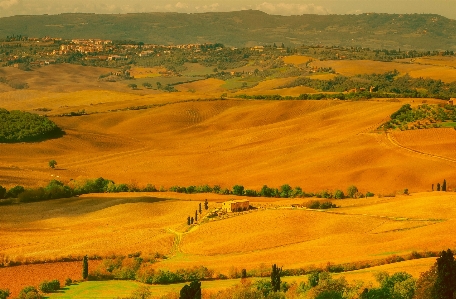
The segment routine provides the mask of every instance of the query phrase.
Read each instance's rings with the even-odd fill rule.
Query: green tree
[[[127,85],[129,86],[127,87],[130,87],[132,89],[137,89],[137,84],[132,83]]]
[[[447,186],[445,178],[442,185],[442,191],[446,191],[447,190]]]
[[[143,82],[145,83],[142,83],[142,86],[146,88],[150,88],[148,89],[152,88],[152,87],[151,83],[147,82]]]
[[[88,259],[87,255],[83,257],[83,265],[82,276],[84,280],[88,278]]]
[[[180,291],[180,295],[179,299],[201,299],[201,282],[197,281],[193,281],[189,284],[191,285],[185,285]]]
[[[355,198],[354,197],[358,191],[358,188],[356,186],[352,185],[348,187],[347,192],[347,196],[351,198]]]
[[[343,199],[345,196],[343,192],[343,191],[340,190],[336,190],[334,194],[334,198],[337,199]]]
[[[452,299],[456,291],[456,264],[453,253],[449,248],[447,251],[442,251],[439,258],[438,257],[436,262],[437,268],[437,275],[434,287],[435,298],[442,299]]]
[[[25,190],[25,188],[23,186],[17,185],[8,190],[7,194],[6,195],[7,198],[17,198],[19,194],[23,193]]]
[[[54,169],[57,164],[58,163],[54,160],[50,160],[49,163],[48,162],[50,168]]]
[[[162,84],[160,82],[156,82],[157,89],[161,90],[160,89],[162,88]]]
[[[281,278],[282,268],[277,267],[276,263],[272,265],[271,280],[272,289],[275,293],[276,292],[280,291],[281,282]]]
[[[293,190],[291,186],[287,184],[285,184],[280,187],[280,197],[285,198],[291,197]]]
[[[0,185],[0,199],[4,199],[6,197],[7,189],[4,187]]]
[[[9,297],[10,293],[9,289],[0,289],[0,299],[7,299]]]
[[[243,279],[247,278],[247,274],[246,269],[242,269],[241,272],[241,278],[243,278]]]
[[[244,186],[240,185],[234,185],[232,189],[232,193],[235,195],[242,196],[244,193]]]

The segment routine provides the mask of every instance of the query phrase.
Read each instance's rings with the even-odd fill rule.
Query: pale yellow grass
[[[271,79],[259,82],[259,84],[253,87],[246,90],[241,90],[236,92],[235,94],[260,95],[275,95],[277,94],[283,96],[291,96],[295,97],[305,93],[314,93],[317,91],[312,88],[301,86],[290,88],[282,88],[278,89],[278,87],[282,86],[294,81],[296,77],[289,78]]]
[[[331,80],[333,79],[338,75],[334,74],[315,74],[317,75],[312,75],[309,77],[310,79],[323,80]]]
[[[424,64],[434,65],[441,66],[456,67],[456,61],[455,57],[451,56],[435,56],[431,57],[426,57],[418,58],[414,59],[413,63]]]
[[[308,56],[292,55],[291,56],[287,56],[283,58],[284,63],[289,64],[293,64],[298,65],[305,64],[309,61],[314,59],[313,58]]]
[[[196,92],[199,94],[212,94],[216,93],[218,95],[222,92],[223,92],[227,91],[225,89],[221,87],[226,82],[224,81],[219,79],[209,78],[211,79],[207,79],[194,82],[181,84],[176,87],[177,90],[182,91]]]
[[[138,67],[134,67],[130,69],[130,75],[134,77],[135,78],[140,78],[157,77],[161,76],[160,72],[165,72],[166,70],[166,68],[155,67],[153,68]]]

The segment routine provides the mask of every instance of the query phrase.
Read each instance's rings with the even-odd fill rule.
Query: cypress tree
[[[206,198],[204,204],[205,210],[208,210],[208,202]]]
[[[82,276],[84,280],[88,278],[88,259],[87,255],[83,257],[83,267]]]
[[[202,205],[203,204],[199,203],[199,212],[201,215],[202,211]]]
[[[453,299],[453,295],[456,291],[456,263],[452,252],[449,248],[447,251],[442,251],[440,257],[436,260],[437,268],[437,278],[434,285],[434,292],[435,298],[444,299]]]
[[[195,214],[195,221],[198,221],[198,212],[196,209]]]
[[[446,186],[446,180],[444,179],[442,186],[442,191],[446,191],[447,187]]]
[[[272,266],[271,279],[272,288],[274,292],[276,292],[280,291],[281,280],[280,278],[282,270],[282,268],[277,267],[276,264],[273,264]]]
[[[187,225],[190,225],[191,223],[191,219],[190,215],[187,219]]]
[[[201,282],[197,281],[193,281],[189,284],[191,285],[184,285],[184,287],[180,290],[180,294],[179,299],[201,299]]]
[[[440,191],[440,183],[437,183],[437,191]]]

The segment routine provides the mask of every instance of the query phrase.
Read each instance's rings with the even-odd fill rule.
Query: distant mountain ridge
[[[68,38],[96,38],[116,40],[132,40],[158,44],[219,43],[237,47],[272,44],[292,46],[304,45],[347,46],[367,47],[377,49],[456,50],[456,21],[435,14],[387,14],[369,13],[358,15],[312,15],[286,16],[270,15],[260,11],[244,10],[245,11],[199,13],[192,14],[180,13],[93,14],[77,13],[50,15],[29,15],[0,18],[0,38],[18,34],[31,37],[41,37],[46,36]]]

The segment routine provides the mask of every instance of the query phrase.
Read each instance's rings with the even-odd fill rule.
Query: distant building
[[[234,200],[230,201],[224,202],[222,204],[222,210],[229,213],[230,212],[236,212],[245,211],[249,209],[249,200]]]
[[[448,102],[449,105],[456,105],[456,98],[451,98]]]

